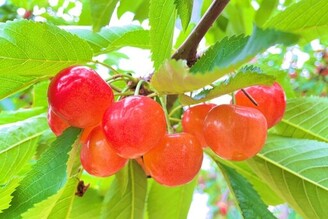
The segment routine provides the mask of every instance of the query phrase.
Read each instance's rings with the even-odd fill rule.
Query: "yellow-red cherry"
[[[111,144],[113,148],[120,156],[133,159],[141,156],[157,145],[160,140],[166,133],[166,121],[164,112],[160,104],[148,97],[144,96],[129,96],[111,105],[104,114],[102,125],[107,139]]]
[[[110,143],[108,143],[105,137],[101,126],[97,126],[99,127],[94,128],[88,136],[85,143],[82,144],[80,156],[82,166],[89,174],[100,177],[104,177],[109,176],[114,174],[124,167],[128,160],[117,155],[117,153],[111,148]]]
[[[258,110],[253,108],[235,105],[223,104],[225,105],[220,105],[212,109],[205,118],[203,131],[205,139],[208,145],[216,154],[225,159],[237,161],[248,159],[256,155],[263,147],[265,143],[267,135],[267,123],[263,114]]]
[[[202,148],[200,144],[196,138],[192,134],[181,132],[183,133],[170,134],[166,134],[158,144],[158,145],[151,150],[143,156],[144,162],[146,168],[149,172],[151,176],[155,180],[159,183],[168,186],[176,186],[188,183],[195,177],[200,170],[203,158],[203,153]]]
[[[52,80],[49,86],[48,93],[48,100],[54,112],[69,123],[72,126],[83,128],[90,127],[96,125],[100,122],[105,111],[114,101],[113,91],[99,75],[92,69],[82,66],[74,66],[61,70]]]
[[[204,140],[203,129],[204,121],[206,116],[211,109],[217,105],[215,104],[201,104],[199,105],[193,106],[187,109],[183,114],[182,119],[182,123],[183,131],[191,134],[194,135],[202,146],[202,147],[206,147],[207,145],[205,139]]]
[[[57,136],[60,136],[63,132],[63,131],[69,127],[69,125],[68,123],[53,112],[51,107],[48,108],[48,113],[47,118],[48,124],[53,133]]]
[[[285,93],[282,87],[276,82],[271,86],[252,86],[244,89],[257,103],[257,106],[252,103],[250,99],[241,91],[236,92],[235,96],[236,104],[238,105],[250,107],[255,108],[262,112],[265,117],[267,121],[268,129],[280,122],[284,114],[286,106],[286,98]]]

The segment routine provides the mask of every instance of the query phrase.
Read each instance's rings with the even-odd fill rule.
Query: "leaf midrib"
[[[309,183],[314,185],[328,192],[328,188],[325,187],[312,180],[308,178],[303,176],[296,172],[291,169],[287,169],[286,167],[275,161],[265,156],[260,153],[259,152],[256,156],[271,164],[276,166],[285,171],[303,180],[309,182]]]

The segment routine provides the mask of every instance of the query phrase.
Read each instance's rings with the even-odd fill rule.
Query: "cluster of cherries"
[[[166,116],[161,105],[150,97],[137,95],[129,96],[115,102],[112,88],[93,70],[83,66],[72,66],[61,71],[52,79],[48,91],[49,108],[48,113],[48,123],[53,132],[58,136],[67,128],[71,126],[84,129],[79,139],[82,145],[80,157],[83,168],[92,175],[102,177],[113,175],[124,167],[129,159],[135,159],[152,178],[163,185],[176,186],[184,184],[192,180],[200,170],[203,158],[203,148],[208,146],[221,157],[230,160],[243,160],[251,157],[261,150],[266,140],[267,128],[272,126],[281,120],[285,107],[285,96],[281,87],[276,82],[272,87],[256,86],[248,88],[247,92],[256,99],[258,106],[253,105],[243,93],[237,92],[236,97],[237,105],[224,105],[204,104],[191,107],[184,112],[182,120],[183,132],[171,134],[167,132]]]

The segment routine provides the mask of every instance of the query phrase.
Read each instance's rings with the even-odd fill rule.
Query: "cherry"
[[[69,127],[69,124],[64,120],[54,113],[51,107],[49,107],[48,110],[48,114],[47,116],[48,120],[48,124],[53,133],[57,136],[60,136],[63,132],[63,131]]]
[[[182,123],[183,131],[191,134],[194,135],[202,146],[202,147],[206,147],[207,146],[203,133],[203,126],[204,120],[207,114],[212,108],[216,106],[215,104],[200,104],[202,105],[198,105],[188,108],[183,114],[182,119]]]
[[[48,91],[48,100],[54,112],[62,118],[66,120],[71,126],[82,128],[93,126],[97,124],[101,121],[103,114],[107,108],[111,105],[114,100],[112,90],[100,76],[93,70],[89,68],[81,66],[74,66],[65,69],[58,73],[51,81]]]
[[[271,86],[252,86],[245,89],[246,92],[257,102],[258,106],[255,106],[246,96],[242,91],[238,91],[235,95],[236,103],[237,105],[246,106],[258,109],[266,117],[267,123],[268,128],[270,128],[279,122],[280,122],[284,114],[286,106],[286,98],[285,93],[281,86],[276,82]]]
[[[114,174],[124,167],[128,160],[117,155],[115,151],[111,148],[110,143],[107,142],[105,137],[101,125],[92,130],[87,139],[85,143],[82,145],[80,157],[83,168],[90,174],[95,176],[104,177],[109,176]]]
[[[144,154],[157,145],[161,138],[165,135],[166,129],[166,121],[164,112],[160,104],[148,97],[144,96],[130,96],[111,105],[104,114],[103,121],[103,128],[108,141],[110,142],[114,150],[121,156],[127,158],[136,158]]]
[[[151,176],[159,183],[168,186],[176,186],[181,185],[187,183],[193,179],[197,174],[200,170],[203,158],[202,147],[194,136],[188,133],[184,133],[170,134],[166,134],[158,144],[154,148],[144,155],[144,163]]]
[[[261,150],[265,143],[267,135],[267,125],[266,120],[262,113],[256,109],[248,107],[224,104],[225,105],[220,105],[212,109],[208,114],[204,122],[204,136],[206,141],[209,146],[216,154],[225,159],[238,161],[247,159],[257,154]]]

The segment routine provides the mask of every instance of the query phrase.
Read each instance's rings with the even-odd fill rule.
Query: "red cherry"
[[[203,133],[203,128],[204,120],[207,114],[212,108],[216,106],[215,104],[203,104],[195,106],[194,106],[187,109],[183,114],[182,119],[182,123],[183,131],[191,134],[194,135],[202,146],[202,147],[206,147],[207,146]]]
[[[63,131],[69,127],[69,124],[64,120],[54,113],[51,107],[49,107],[48,110],[48,124],[53,133],[57,136],[60,136],[63,132]]]
[[[48,91],[48,100],[54,112],[67,121],[70,125],[81,128],[84,128],[97,125],[101,120],[104,112],[113,102],[113,91],[99,75],[93,70],[89,68],[81,66],[74,66],[65,69],[58,73],[51,81]]]
[[[246,106],[258,109],[265,117],[267,121],[268,128],[270,128],[279,122],[280,122],[284,114],[286,106],[286,98],[285,93],[281,86],[276,82],[271,86],[252,86],[245,89],[246,92],[251,95],[256,102],[257,102],[258,106],[255,106],[246,96],[242,91],[239,91],[235,94],[236,104],[242,106]]]
[[[266,120],[262,113],[256,109],[248,107],[233,105],[226,105],[220,105],[212,109],[208,114],[204,122],[204,136],[206,141],[209,146],[216,154],[225,159],[238,161],[247,159],[257,154],[261,150],[265,143],[267,135],[267,125]]]
[[[102,129],[99,125],[98,127],[94,128],[87,138],[86,142],[82,145],[80,157],[83,168],[90,174],[95,176],[104,177],[109,176],[114,174],[124,167],[128,160],[117,155],[115,151],[111,147],[109,143],[107,142]]]
[[[203,156],[202,147],[194,136],[188,133],[178,133],[176,134],[166,134],[158,144],[150,151],[144,155],[144,162],[146,167],[150,174],[155,180],[161,184],[168,186],[176,186],[184,184],[189,182],[196,176],[200,169],[202,164]]]
[[[228,204],[226,202],[220,201],[217,203],[217,207],[219,208],[220,214],[224,216],[227,215],[228,211]]]
[[[161,138],[165,135],[166,129],[166,121],[164,112],[160,104],[148,97],[144,96],[130,96],[111,105],[104,114],[103,121],[103,128],[108,141],[110,142],[114,150],[121,156],[127,158],[136,158],[144,154],[157,145]]]

